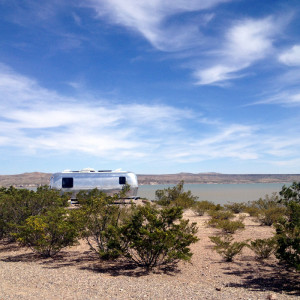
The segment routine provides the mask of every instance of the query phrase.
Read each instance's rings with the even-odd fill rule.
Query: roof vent
[[[90,172],[94,172],[96,171],[92,168],[85,168],[83,169],[79,172],[86,173]]]

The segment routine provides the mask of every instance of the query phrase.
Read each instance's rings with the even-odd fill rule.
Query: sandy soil
[[[146,274],[143,270],[132,265],[125,261],[111,262],[101,262],[89,249],[88,245],[83,241],[77,246],[67,249],[54,259],[42,259],[36,256],[28,249],[20,248],[14,244],[0,243],[0,300],[18,299],[177,299],[300,299],[300,273],[290,272],[279,266],[275,258],[271,258],[262,263],[255,260],[254,255],[249,249],[244,249],[242,254],[235,258],[234,262],[227,263],[212,249],[213,243],[209,240],[209,236],[217,234],[218,230],[205,226],[208,216],[198,217],[191,211],[186,211],[185,217],[198,224],[200,241],[192,246],[193,257],[191,263],[180,263],[176,269],[162,270],[156,270],[150,274]],[[239,240],[262,238],[272,236],[272,228],[258,225],[249,216],[245,219],[246,229],[234,235]]]

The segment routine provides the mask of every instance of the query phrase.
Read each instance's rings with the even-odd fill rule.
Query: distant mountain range
[[[151,175],[146,175],[142,174],[138,175],[138,180],[140,185],[151,184],[149,185],[164,184],[176,184],[183,179],[186,184],[204,184],[202,183],[210,184],[241,183],[276,183],[293,182],[295,181],[300,182],[300,174],[232,174],[210,173],[200,173],[196,174],[192,173],[179,173],[177,174]],[[52,174],[50,173],[33,172],[31,173],[26,173],[14,175],[0,175],[0,186],[7,187],[11,186],[22,187],[34,187],[42,185],[48,185]]]

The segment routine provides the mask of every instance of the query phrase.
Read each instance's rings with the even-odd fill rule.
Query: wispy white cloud
[[[168,0],[164,1],[156,0],[151,1],[143,0],[129,0],[125,1],[119,0],[88,0],[85,2],[96,10],[100,18],[108,18],[112,23],[121,25],[140,33],[145,38],[157,49],[165,51],[172,51],[190,47],[192,45],[198,44],[201,36],[198,29],[199,23],[187,22],[176,25],[168,22],[172,16],[182,13],[201,11],[215,6],[221,3],[232,1],[233,0],[193,0],[189,1],[175,0]],[[211,20],[213,15],[205,13],[202,18],[203,23],[207,23]]]
[[[163,138],[169,134],[169,126],[173,127],[172,132],[180,131],[180,120],[192,118],[191,112],[160,104],[146,105],[133,103],[112,105],[106,100],[85,99],[84,104],[80,98],[72,98],[63,96],[42,87],[35,81],[20,75],[3,65],[0,69],[0,91],[1,97],[0,128],[1,144],[7,146],[18,147],[27,151],[50,150],[58,152],[63,151],[74,151],[85,152],[99,156],[104,155],[121,159],[120,152],[124,153],[129,150],[139,156],[145,155],[153,146],[153,141],[162,142]]]
[[[222,158],[226,158],[238,160],[256,160],[268,155],[275,158],[295,155],[300,147],[300,140],[285,137],[262,134],[262,125],[227,124],[220,121],[209,120],[202,114],[168,105],[158,104],[116,103],[112,106],[109,100],[101,99],[81,99],[81,97],[66,97],[55,92],[41,87],[36,81],[16,73],[2,64],[0,71],[0,93],[1,97],[0,124],[0,144],[2,148],[17,149],[27,153],[55,153],[59,154],[78,153],[102,158],[108,161],[114,160],[118,161],[131,159],[161,162],[182,162],[187,163]],[[193,130],[193,123],[197,130]]]
[[[200,139],[195,138],[193,141],[189,141],[182,151],[173,152],[172,156],[182,162],[193,162],[209,159],[217,159],[221,157],[226,158],[231,158],[245,160],[251,160],[256,159],[260,156],[260,152],[257,146],[255,139],[257,135],[257,129],[253,126],[249,126],[234,124],[221,127],[212,136],[206,137],[205,136]]]
[[[295,172],[299,173],[298,172],[298,167],[300,164],[300,159],[298,158],[294,158],[296,159],[288,159],[275,161],[273,164],[278,166],[283,167],[295,168]]]
[[[264,58],[273,51],[273,39],[278,29],[278,24],[270,17],[256,20],[252,19],[247,19],[237,22],[226,32],[223,46],[218,50],[214,50],[208,58],[212,65],[206,68],[200,68],[193,73],[197,79],[197,84],[201,85],[212,84],[218,84],[230,79],[244,76],[238,72],[245,69],[257,61]]]
[[[300,91],[286,90],[281,92],[280,92],[273,94],[274,95],[264,97],[262,100],[254,102],[253,105],[260,104],[275,104],[285,106],[300,106]]]
[[[300,45],[294,45],[294,46],[281,53],[278,58],[280,62],[289,66],[300,66]]]

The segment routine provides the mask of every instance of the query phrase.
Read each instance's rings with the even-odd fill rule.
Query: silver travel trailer
[[[109,170],[104,170],[96,171],[93,169],[88,168],[80,171],[76,171],[66,170],[62,172],[56,173],[53,174],[50,179],[50,188],[61,190],[63,192],[71,192],[72,194],[71,199],[75,199],[78,192],[82,190],[87,191],[91,190],[96,188],[110,195],[120,192],[125,185],[126,184],[130,185],[130,191],[126,193],[126,198],[137,199],[138,184],[137,177],[133,172],[130,172],[118,170],[113,171]]]

